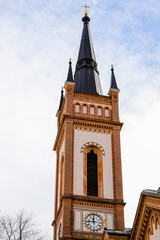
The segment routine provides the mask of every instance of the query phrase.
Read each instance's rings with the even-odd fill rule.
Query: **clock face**
[[[101,217],[95,214],[92,214],[88,215],[85,219],[85,223],[87,227],[94,231],[95,231],[99,230],[102,226],[102,219],[100,218]]]

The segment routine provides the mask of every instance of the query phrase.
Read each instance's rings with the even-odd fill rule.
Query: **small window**
[[[102,108],[100,107],[98,107],[98,116],[102,116]]]
[[[83,113],[86,114],[87,114],[87,106],[85,105],[83,105]]]
[[[90,114],[93,115],[94,115],[94,106],[91,106],[90,109]]]
[[[78,113],[80,112],[80,106],[81,105],[77,104],[75,106],[75,112]]]
[[[105,117],[109,117],[109,109],[107,108],[105,108]]]

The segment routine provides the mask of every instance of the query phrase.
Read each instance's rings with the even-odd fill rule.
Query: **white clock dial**
[[[86,227],[90,228],[91,230],[96,231],[100,229],[102,225],[102,220],[98,215],[94,214],[91,214],[87,216],[85,220]]]

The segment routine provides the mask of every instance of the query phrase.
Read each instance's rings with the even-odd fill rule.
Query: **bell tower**
[[[70,59],[69,65],[68,76],[64,86],[65,92],[61,91],[60,105],[57,114],[58,129],[54,147],[57,156],[56,163],[55,213],[55,218],[52,224],[54,228],[54,240],[63,239],[102,239],[102,235],[104,227],[108,229],[124,231],[124,209],[122,175],[120,137],[120,132],[123,124],[119,121],[119,109],[118,105],[119,97],[119,93],[114,72],[113,65],[111,68],[111,85],[107,96],[103,95],[93,46],[90,33],[89,26],[90,19],[86,10],[85,15],[82,19],[83,23],[83,29],[79,52],[74,77],[72,73],[72,64]]]

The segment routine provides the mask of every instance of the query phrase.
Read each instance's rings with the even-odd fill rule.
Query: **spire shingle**
[[[111,91],[119,91],[119,88],[118,88],[115,76],[114,71],[113,65],[111,65],[111,79],[109,93],[108,93],[109,95]]]
[[[98,94],[102,95],[102,91],[99,77],[99,73],[97,69],[97,65],[93,46],[91,38],[91,36],[89,28],[89,24],[90,18],[86,15],[81,19],[84,23],[81,41],[78,58],[76,67],[74,81],[75,79],[75,87],[74,91],[77,92],[81,92],[94,94]]]
[[[69,82],[74,82],[73,77],[72,69],[72,65],[71,58],[69,62],[69,67],[67,79],[66,81]]]

